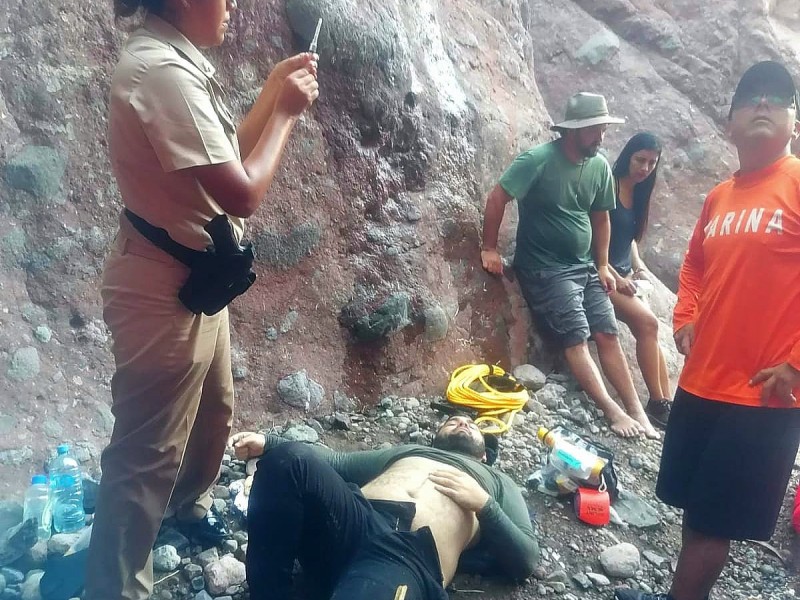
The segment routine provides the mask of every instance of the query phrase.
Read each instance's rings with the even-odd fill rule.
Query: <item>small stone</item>
[[[449,327],[449,322],[447,314],[440,305],[436,304],[426,308],[423,313],[424,319],[424,336],[427,341],[438,341],[446,338]]]
[[[39,342],[47,344],[51,340],[52,336],[52,332],[48,327],[44,325],[39,325],[34,331],[34,335]]]
[[[291,406],[308,410],[316,409],[321,403],[324,397],[324,390],[322,386],[310,378],[305,370],[302,370],[280,379],[277,385],[278,394],[285,403]]]
[[[619,517],[626,523],[633,527],[643,529],[657,527],[660,523],[660,517],[655,508],[628,489],[621,489],[619,496],[614,505],[614,507]]]
[[[634,456],[630,457],[629,462],[630,466],[635,469],[640,469],[644,467],[644,462],[642,458],[638,456]]]
[[[282,435],[286,439],[290,441],[295,441],[311,443],[315,443],[319,441],[319,436],[316,430],[304,424],[298,424],[300,425],[295,425],[287,429]]]
[[[238,548],[238,544],[235,540],[231,539],[225,539],[222,544],[222,548],[223,552],[232,554],[235,553]]]
[[[604,575],[597,573],[587,573],[586,575],[589,580],[598,588],[605,587],[611,585],[611,581]]]
[[[81,536],[81,532],[76,532],[74,533],[58,533],[53,535],[48,541],[48,552],[50,555],[63,556]]]
[[[576,53],[576,58],[594,66],[610,58],[620,50],[620,40],[612,31],[605,29],[595,34],[584,43]]]
[[[576,582],[581,589],[586,590],[590,589],[592,587],[592,583],[586,574],[580,572],[572,575],[572,579]]]
[[[153,552],[153,566],[157,571],[168,572],[174,570],[179,566],[181,560],[176,548],[170,545],[166,545],[156,548]]]
[[[197,576],[191,579],[190,584],[193,590],[198,592],[205,589],[205,580],[203,576]]]
[[[546,385],[547,379],[546,375],[535,366],[528,364],[522,364],[524,365],[519,365],[512,370],[512,375],[532,393],[541,389]]]
[[[63,426],[57,420],[47,418],[42,424],[42,430],[45,435],[50,438],[55,439],[61,439],[63,436]]]
[[[229,555],[226,555],[217,561],[210,563],[204,567],[204,575],[207,589],[211,595],[219,595],[223,593],[230,587],[235,585],[239,585],[244,582],[246,577],[244,564]]]
[[[28,556],[30,560],[31,568],[42,568],[46,562],[48,555],[48,547],[47,540],[40,540],[29,549]]]
[[[246,531],[237,531],[232,536],[234,540],[236,540],[239,545],[241,545],[248,542],[248,535]]]
[[[22,600],[41,600],[42,598],[40,592],[40,581],[44,575],[44,571],[38,570],[29,572],[26,579],[22,584],[20,588],[21,596]]]
[[[176,529],[169,527],[171,528],[164,528],[163,532],[158,537],[157,543],[160,545],[169,545],[174,547],[179,553],[188,547],[190,543],[188,539]]]
[[[350,413],[355,411],[357,407],[356,401],[350,398],[345,394],[337,389],[333,394],[334,400],[334,406],[336,410],[345,413]]]
[[[541,565],[539,565],[534,568],[533,573],[533,577],[539,580],[545,580],[547,576],[547,570]]]
[[[65,169],[65,161],[58,151],[51,147],[39,146],[28,146],[5,165],[5,180],[11,188],[27,191],[38,198],[47,198],[58,192]]]
[[[280,333],[285,334],[292,330],[297,320],[299,315],[297,311],[291,310],[286,316],[281,324],[280,329]]]
[[[634,576],[639,568],[641,560],[639,551],[633,544],[627,543],[621,543],[606,549],[599,556],[599,560],[602,566],[608,575],[619,578],[626,579]]]
[[[545,579],[548,583],[557,582],[566,582],[568,579],[568,574],[563,570],[559,569],[547,575]]]
[[[558,581],[554,582],[553,581],[550,585],[556,593],[562,594],[566,591],[566,587],[565,583]]]
[[[185,565],[183,569],[183,573],[185,578],[190,581],[197,577],[202,577],[203,570],[201,566],[193,563],[190,563]]]
[[[244,542],[246,543],[241,544],[238,549],[235,553],[235,558],[241,562],[246,563],[246,559],[247,553],[248,543]]]
[[[569,417],[573,422],[580,424],[587,424],[591,422],[592,418],[590,414],[585,409],[581,408],[576,408],[571,410]]]
[[[565,387],[559,384],[547,382],[546,385],[534,394],[534,398],[550,410],[555,410],[560,406],[567,392]]]
[[[668,560],[652,551],[648,550],[643,550],[642,555],[645,559],[656,567],[660,567],[664,565]]]
[[[239,365],[232,368],[232,376],[235,381],[243,381],[248,377],[249,373],[247,367]]]
[[[219,555],[217,549],[214,547],[200,553],[195,557],[199,565],[204,568],[210,564],[219,560]]]
[[[15,351],[12,355],[10,363],[7,372],[7,377],[14,381],[24,381],[29,380],[37,376],[40,371],[40,359],[37,349],[33,347],[24,347]]]
[[[201,590],[194,596],[194,600],[213,600],[213,599],[205,590]]]
[[[8,567],[2,567],[0,570],[0,574],[4,577],[5,581],[8,586],[12,586],[21,584],[25,578],[25,574],[18,570]]]
[[[268,327],[266,330],[266,336],[267,340],[271,341],[275,341],[277,340],[279,336],[278,331],[275,327]]]
[[[334,429],[345,430],[349,430],[351,427],[351,421],[347,414],[341,412],[337,412],[332,416],[331,425]]]
[[[19,524],[4,532],[0,532],[0,566],[4,566],[12,563],[27,553],[30,548],[38,541],[37,523],[35,519],[31,519]]]

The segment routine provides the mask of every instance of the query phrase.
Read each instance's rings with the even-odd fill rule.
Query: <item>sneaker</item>
[[[640,590],[636,590],[627,588],[620,588],[615,590],[614,597],[615,600],[673,600],[668,594],[660,594],[646,593]]]
[[[177,527],[191,542],[203,545],[215,545],[230,537],[230,533],[226,526],[222,516],[213,505],[201,520],[193,522],[177,522]]]
[[[665,399],[653,399],[651,398],[645,408],[645,412],[653,424],[663,429],[666,428],[671,409],[672,403]]]

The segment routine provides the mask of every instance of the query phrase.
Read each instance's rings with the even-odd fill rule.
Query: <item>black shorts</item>
[[[604,333],[617,335],[618,328],[612,304],[598,277],[596,268],[592,265],[581,265],[566,267],[557,267],[535,271],[529,271],[515,265],[515,270],[522,293],[531,311],[536,324],[543,329],[542,334],[557,344],[562,349],[578,345],[588,340],[591,334]]]
[[[733,540],[755,539],[768,540],[774,532],[800,442],[800,408],[782,409],[744,406],[703,399],[678,388],[665,435],[656,491],[657,496],[667,504],[684,509],[684,521],[693,530],[709,536]]]

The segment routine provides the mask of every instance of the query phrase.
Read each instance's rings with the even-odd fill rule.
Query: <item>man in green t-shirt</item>
[[[647,417],[636,393],[627,363],[620,347],[616,319],[607,293],[615,289],[615,281],[607,266],[610,231],[608,212],[616,206],[612,174],[607,160],[598,151],[608,124],[624,121],[610,116],[603,95],[579,93],[569,99],[564,121],[552,127],[561,134],[560,139],[537,146],[519,155],[503,175],[487,198],[481,256],[483,267],[491,273],[502,274],[502,260],[496,248],[499,230],[507,203],[515,198],[520,206],[514,267],[523,294],[537,323],[545,335],[564,349],[566,360],[581,386],[604,413],[613,432],[623,437],[640,436],[659,437]],[[620,396],[625,411],[612,399],[588,350],[587,342],[591,335],[596,344],[603,371]]]

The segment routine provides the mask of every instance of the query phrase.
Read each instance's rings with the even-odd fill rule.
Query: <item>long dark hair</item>
[[[643,181],[635,185],[633,191],[633,206],[635,222],[635,233],[634,238],[637,242],[641,241],[648,224],[651,196],[656,183],[662,148],[659,138],[650,132],[639,132],[629,139],[613,165],[612,172],[616,182],[629,175],[630,160],[635,152],[642,150],[650,150],[658,153],[659,160],[650,175]]]

